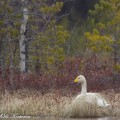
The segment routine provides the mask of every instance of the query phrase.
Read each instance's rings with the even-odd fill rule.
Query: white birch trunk
[[[26,70],[26,54],[24,53],[26,53],[25,49],[26,45],[25,46],[26,36],[25,35],[27,22],[28,20],[28,10],[26,6],[23,6],[23,17],[21,25],[20,36],[21,34],[19,43],[20,49],[20,70],[21,72],[25,72]],[[25,2],[25,0],[22,0],[22,2]]]

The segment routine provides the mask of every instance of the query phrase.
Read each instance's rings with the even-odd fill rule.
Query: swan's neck
[[[86,80],[82,83],[81,94],[86,93],[87,93],[87,85]]]

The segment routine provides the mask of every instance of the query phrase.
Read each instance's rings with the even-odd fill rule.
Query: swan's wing
[[[98,107],[107,107],[111,105],[106,101],[107,100],[103,98],[100,94],[96,93],[87,93],[89,97],[90,96],[96,99],[96,103]]]
[[[108,107],[109,105],[106,100],[103,99],[103,98],[99,98],[98,97],[97,102],[98,107]]]
[[[102,95],[96,94],[97,103],[98,107],[107,107],[111,105],[106,101],[106,99],[101,96]]]

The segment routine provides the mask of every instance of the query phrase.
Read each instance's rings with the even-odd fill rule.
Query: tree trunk
[[[20,34],[20,36],[21,34],[19,43],[20,49],[20,71],[22,72],[26,72],[26,55],[27,57],[26,52],[26,41],[27,43],[26,34],[26,29],[28,18],[28,10],[26,6],[27,6],[27,1],[26,0],[22,0],[23,4],[23,18],[21,23],[21,27]]]
[[[12,43],[12,42],[13,41],[9,40],[10,51],[9,56],[10,54],[10,86],[13,91],[15,89],[14,86],[15,88],[14,83],[14,70],[13,69],[14,67],[13,58],[14,60],[13,56]]]

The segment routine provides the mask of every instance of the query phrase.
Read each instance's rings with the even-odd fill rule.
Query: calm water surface
[[[0,118],[0,120],[120,120],[120,116],[119,118],[117,117],[107,117],[103,118],[85,118],[87,119],[83,118]]]

